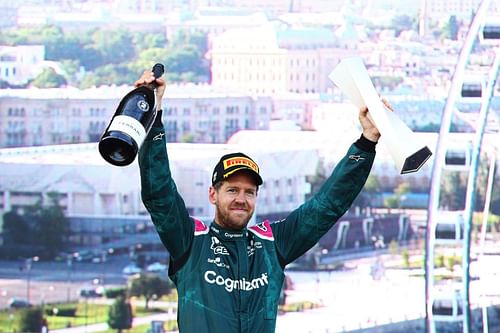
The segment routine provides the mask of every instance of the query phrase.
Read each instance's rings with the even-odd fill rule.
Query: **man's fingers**
[[[381,99],[383,103],[386,107],[387,108],[391,111],[394,112],[394,110],[388,101],[384,98]]]
[[[156,79],[153,72],[151,71],[144,71],[142,75],[134,84],[137,88],[138,87],[142,85],[152,83]]]

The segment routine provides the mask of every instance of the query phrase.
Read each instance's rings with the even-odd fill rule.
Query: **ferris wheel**
[[[499,127],[493,114],[489,115],[490,103],[493,96],[500,68],[500,17],[489,17],[491,0],[482,0],[472,21],[458,59],[442,118],[434,163],[428,211],[428,216],[425,259],[426,295],[426,333],[442,332],[445,327],[453,327],[453,332],[462,327],[463,333],[476,332],[478,328],[473,328],[472,307],[479,304],[472,304],[470,288],[471,280],[471,251],[472,219],[476,197],[476,184],[484,133],[490,131],[498,131]],[[465,199],[465,206],[460,210],[449,210],[440,205],[441,180],[444,172],[460,172],[467,180]],[[454,117],[468,124],[472,130],[469,142],[454,142],[450,134],[451,123]],[[437,259],[445,257],[461,258],[452,264],[452,269],[443,269],[435,264]],[[490,174],[494,173],[495,156],[494,151],[490,151],[490,170]],[[487,332],[487,311],[482,311],[483,332]],[[474,53],[480,53],[487,61],[478,63]],[[487,217],[490,197],[487,193],[485,203],[485,212]],[[485,229],[483,225],[480,245],[484,245]],[[489,177],[487,188],[491,190],[493,177]]]

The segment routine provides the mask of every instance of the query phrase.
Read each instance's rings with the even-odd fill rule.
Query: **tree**
[[[33,233],[37,235],[35,245],[41,246],[46,252],[49,257],[54,257],[56,254],[64,249],[64,241],[68,234],[69,230],[69,221],[65,216],[64,209],[59,203],[59,194],[54,192],[47,193],[48,203],[44,204],[40,201],[27,209],[26,217],[35,221]]]
[[[52,192],[47,194],[50,204],[40,210],[40,223],[38,226],[38,234],[41,244],[47,251],[49,256],[54,257],[59,251],[63,250],[65,237],[67,236],[69,229],[69,220],[65,217],[63,208],[59,203],[59,194]]]
[[[141,32],[137,32],[132,35],[133,43],[137,50],[145,50],[153,48],[165,48],[167,41],[163,33]]]
[[[451,15],[449,18],[447,23],[445,27],[446,32],[445,30],[446,37],[452,40],[457,40],[458,33],[459,29],[459,25],[457,21],[457,19],[455,15]]]
[[[129,292],[131,296],[144,297],[145,299],[145,308],[148,309],[149,301],[153,298],[159,298],[165,295],[169,294],[172,288],[169,282],[160,278],[159,276],[155,275],[142,274],[137,278],[131,280],[129,288]]]
[[[48,67],[43,69],[42,73],[37,76],[32,83],[32,85],[38,88],[57,88],[63,86],[67,84],[65,77],[61,75],[56,73],[54,69]]]
[[[137,74],[132,73],[126,66],[120,65],[113,65],[109,64],[98,68],[93,72],[86,75],[82,81],[82,86],[84,87],[97,86],[105,84],[106,85],[117,84],[115,85],[128,84],[136,80]]]
[[[416,30],[417,21],[416,18],[413,18],[407,15],[398,15],[394,17],[393,18],[391,22],[391,26],[396,32],[396,36],[399,36],[400,33],[405,30]]]
[[[119,296],[110,307],[108,313],[108,320],[107,322],[110,328],[115,329],[120,333],[124,329],[130,329],[132,326],[133,315],[131,305],[123,296]]]
[[[448,210],[457,210],[464,209],[465,205],[466,185],[466,181],[462,175],[458,172],[454,171],[447,172],[443,172],[440,200],[440,207],[443,207]]]
[[[388,208],[389,208],[389,213],[390,213],[392,208],[397,208],[399,204],[399,202],[398,198],[394,195],[387,197],[384,200],[384,206]]]
[[[42,309],[37,307],[35,308],[28,308],[21,310],[20,314],[18,318],[18,323],[17,325],[20,332],[41,332],[42,326],[44,326],[44,321]]]
[[[109,29],[105,30],[97,29],[92,35],[92,47],[102,55],[102,63],[99,65],[110,64],[120,64],[132,60],[135,56],[135,49],[133,46],[133,42],[131,34],[126,30],[122,28],[118,29]]]
[[[30,235],[30,228],[23,216],[20,215],[16,212],[11,211],[4,213],[3,219],[3,230],[2,232],[5,245],[14,245],[25,244],[27,240],[26,235]]]
[[[306,200],[307,200],[317,193],[321,187],[325,182],[327,178],[327,172],[325,168],[324,161],[320,160],[317,165],[315,174],[312,176],[307,177],[306,181],[310,184],[311,188],[310,192],[306,195]]]

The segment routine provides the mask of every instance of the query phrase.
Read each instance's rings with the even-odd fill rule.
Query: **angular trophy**
[[[387,147],[397,167],[401,174],[411,173],[419,170],[430,157],[432,153],[426,145],[419,143],[418,138],[395,113],[387,109],[378,95],[361,58],[357,57],[343,59],[328,76],[349,98],[354,105],[359,109],[366,106],[369,110],[369,114],[382,135],[383,140]]]

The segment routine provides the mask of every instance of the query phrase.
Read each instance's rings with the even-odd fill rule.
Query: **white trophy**
[[[401,174],[416,172],[422,167],[432,154],[429,148],[425,145],[420,143],[416,136],[396,114],[386,108],[375,88],[368,74],[368,72],[361,58],[357,57],[343,59],[328,76],[348,97],[355,106],[359,109],[366,106],[369,110],[369,114],[382,135],[382,138],[388,149],[397,167]]]

